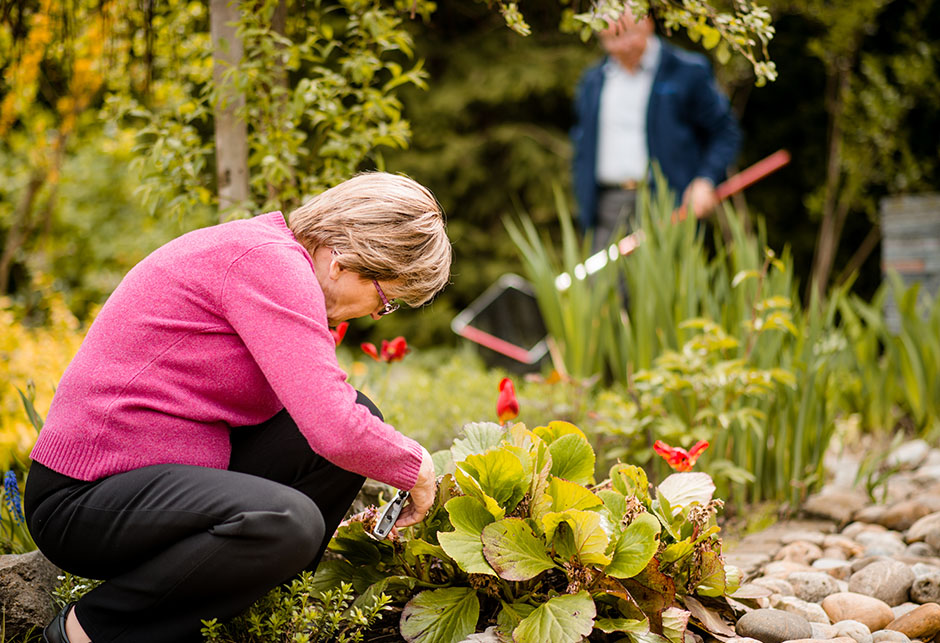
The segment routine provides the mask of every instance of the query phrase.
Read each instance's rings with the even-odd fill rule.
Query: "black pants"
[[[201,619],[231,619],[272,588],[318,563],[329,540],[360,490],[365,478],[333,465],[312,451],[288,414],[283,411],[259,426],[232,429],[232,457],[228,470],[173,464],[149,466],[90,482],[74,480],[34,462],[28,477],[24,501],[28,527],[41,552],[59,567],[74,574],[107,581],[84,596],[75,607],[77,618],[93,642],[178,643],[200,640]],[[377,408],[360,392],[359,401],[381,417]]]

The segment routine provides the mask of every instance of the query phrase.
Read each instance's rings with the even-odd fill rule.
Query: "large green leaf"
[[[458,643],[474,632],[479,616],[479,602],[474,589],[467,587],[454,587],[420,592],[406,604],[401,616],[400,625],[401,636],[411,643]]]
[[[720,596],[725,593],[726,585],[725,569],[717,553],[708,549],[701,552],[700,561],[697,571],[700,574],[699,579],[699,583],[695,589],[695,593],[704,596],[715,597]]]
[[[649,500],[649,488],[648,477],[643,469],[634,465],[616,464],[611,469],[609,475],[610,479],[615,490],[627,497],[636,497],[646,504]]]
[[[505,433],[502,427],[498,424],[490,422],[481,422],[477,423],[469,423],[463,427],[464,438],[455,439],[451,449],[451,454],[455,463],[459,463],[472,454],[482,454],[492,448],[498,447]]]
[[[507,603],[501,600],[502,608],[497,617],[497,628],[502,637],[509,638],[513,631],[524,618],[531,614],[536,607],[527,603]]]
[[[451,523],[456,529],[479,536],[485,526],[493,522],[494,518],[479,499],[469,496],[458,496],[451,499],[444,505],[449,515]]]
[[[523,519],[515,518],[506,518],[486,526],[482,533],[484,557],[499,576],[507,580],[520,581],[529,580],[545,570],[555,567],[555,563],[549,556],[542,540],[535,535]]]
[[[670,474],[657,488],[657,497],[661,500],[665,497],[671,507],[671,513],[674,517],[683,509],[687,509],[696,503],[703,506],[711,501],[716,488],[710,476],[702,472],[682,472]]]
[[[612,561],[605,553],[609,544],[609,539],[601,524],[601,515],[593,511],[569,510],[562,512],[550,512],[543,518],[546,540],[551,541],[560,524],[566,524],[570,528],[572,537],[570,544],[574,551],[564,551],[565,547],[556,546],[557,552],[566,558],[570,559],[576,556],[584,565],[606,565]]]
[[[650,514],[644,513],[638,515],[622,533],[614,549],[611,562],[605,569],[606,574],[619,578],[630,578],[636,575],[646,567],[656,552],[659,544],[657,537],[660,531],[660,522]]]
[[[454,560],[463,571],[470,573],[497,575],[487,562],[483,552],[483,544],[480,533],[474,534],[458,530],[453,532],[438,532],[438,540],[445,553]]]
[[[649,623],[648,619],[609,618],[602,618],[595,621],[595,627],[600,630],[608,634],[618,632],[638,634],[645,634],[649,632]]]
[[[548,600],[523,619],[513,632],[513,642],[518,643],[576,643],[589,636],[592,630],[596,609],[594,602],[587,591],[582,590],[576,594],[557,596]]]
[[[584,433],[578,427],[571,423],[563,421],[552,421],[546,426],[539,426],[532,430],[534,434],[549,444],[562,437],[568,435],[574,435],[579,436],[583,439],[587,439]]]
[[[561,478],[552,478],[548,485],[547,493],[551,496],[552,500],[551,510],[558,512],[565,511],[569,509],[582,510],[594,508],[602,505],[603,501],[585,487]]]
[[[467,495],[480,501],[494,518],[499,519],[505,515],[505,509],[493,498],[485,493],[476,479],[458,467],[454,473],[454,478],[461,490]]]
[[[574,434],[568,434],[560,437],[551,443],[549,447],[552,460],[551,474],[577,484],[587,484],[593,481],[595,461],[595,455],[589,443],[581,436]]]
[[[493,498],[497,503],[508,511],[512,510],[521,499],[528,488],[529,481],[527,477],[522,463],[516,455],[505,449],[495,449],[482,454],[472,454],[458,464],[458,471],[462,470],[477,481],[483,493]]]

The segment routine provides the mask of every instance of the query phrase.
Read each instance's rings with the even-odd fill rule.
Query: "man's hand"
[[[695,216],[701,216],[709,212],[716,206],[718,201],[716,196],[714,184],[707,178],[700,177],[693,180],[686,189],[683,196],[683,203],[687,213],[694,213]]]
[[[436,477],[433,462],[429,453],[426,449],[422,449],[423,457],[416,484],[410,491],[410,498],[401,513],[395,526],[400,528],[410,526],[422,521],[432,506],[436,495]]]

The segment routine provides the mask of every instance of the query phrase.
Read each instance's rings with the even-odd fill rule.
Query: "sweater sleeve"
[[[234,261],[227,271],[221,286],[220,305],[222,313],[242,340],[272,388],[314,451],[337,466],[406,490],[415,486],[422,459],[422,447],[377,418],[366,407],[356,403],[356,393],[336,361],[334,342],[328,328],[323,296],[309,259],[300,246],[272,243],[253,248]]]

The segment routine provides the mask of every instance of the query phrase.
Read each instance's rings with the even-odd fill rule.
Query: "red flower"
[[[364,353],[365,353],[377,361],[380,361],[379,353],[375,345],[371,343],[362,343],[360,346]]]
[[[347,331],[349,324],[348,322],[342,322],[337,325],[335,329],[330,328],[330,332],[334,340],[335,346],[339,346],[341,343]]]
[[[508,378],[503,378],[500,382],[498,387],[499,393],[497,404],[497,413],[500,424],[503,424],[517,417],[519,412],[519,405],[515,395],[514,387],[512,381]]]
[[[403,336],[399,336],[389,341],[383,339],[381,354],[383,361],[392,362],[401,360],[409,351],[407,343]]]
[[[654,451],[665,459],[669,466],[677,471],[686,472],[691,470],[699,456],[708,448],[709,444],[707,441],[699,441],[688,451],[680,447],[671,447],[658,439],[653,446]]]
[[[386,339],[382,341],[381,353],[373,343],[362,343],[360,346],[365,353],[377,361],[392,362],[401,360],[409,352],[409,348],[404,337],[400,336],[390,341]]]

